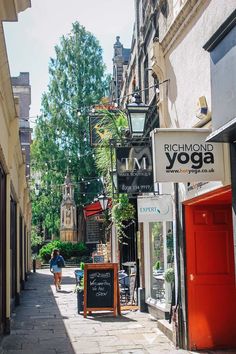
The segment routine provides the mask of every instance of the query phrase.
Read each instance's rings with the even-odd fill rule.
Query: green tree
[[[34,134],[34,139],[31,150],[32,170],[32,176],[40,176],[33,180],[32,190],[33,224],[37,226],[41,233],[58,234],[60,205],[61,199],[61,188],[68,166],[72,181],[75,185],[75,200],[78,205],[91,201],[98,192],[97,171],[92,149],[89,144],[89,121],[88,117],[91,107],[100,101],[105,94],[108,80],[105,75],[105,68],[102,57],[102,50],[96,38],[76,21],[70,33],[62,37],[59,44],[55,48],[55,58],[50,58],[49,71],[49,80],[48,91],[42,96],[42,115],[38,118]],[[85,184],[84,180],[94,177],[94,183],[90,183],[89,195],[84,192]],[[35,195],[33,186],[39,178],[39,196]]]
[[[43,243],[43,239],[40,235],[40,231],[34,226],[33,225],[31,232],[31,246],[34,247],[41,245]]]

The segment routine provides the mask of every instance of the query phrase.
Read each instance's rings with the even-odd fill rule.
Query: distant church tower
[[[61,219],[60,236],[60,240],[64,242],[77,242],[77,233],[76,212],[76,208],[74,200],[74,189],[70,178],[69,171],[67,171],[67,175],[65,176],[65,180],[62,188],[63,196],[62,202],[61,205]]]

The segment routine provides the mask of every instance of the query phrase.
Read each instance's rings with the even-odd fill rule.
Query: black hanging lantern
[[[141,99],[141,97],[139,93],[135,93],[134,96],[134,102],[129,103],[126,107],[128,115],[128,120],[130,133],[132,137],[138,136],[142,136],[144,133],[145,124],[147,112],[148,112],[149,106],[143,103]]]
[[[98,196],[98,200],[100,203],[102,210],[105,211],[107,209],[108,205],[108,197],[104,194],[102,194]]]

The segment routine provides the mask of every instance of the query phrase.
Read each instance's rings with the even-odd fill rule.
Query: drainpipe
[[[184,337],[183,324],[182,293],[181,288],[182,284],[181,283],[181,254],[180,256],[182,242],[181,241],[182,230],[180,220],[179,196],[179,187],[178,183],[174,183],[175,206],[175,219],[176,221],[175,225],[176,231],[175,229],[176,239],[176,257],[177,279],[177,294],[176,292],[177,300],[176,302],[177,306],[178,329],[177,338],[177,344],[179,348],[183,348],[183,341],[184,343],[183,335]]]

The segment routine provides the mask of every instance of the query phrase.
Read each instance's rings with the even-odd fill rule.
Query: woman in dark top
[[[56,291],[61,290],[62,272],[62,266],[63,268],[65,264],[64,259],[59,253],[59,251],[58,249],[54,249],[52,255],[50,262],[50,270],[54,275],[54,282],[56,289]]]

